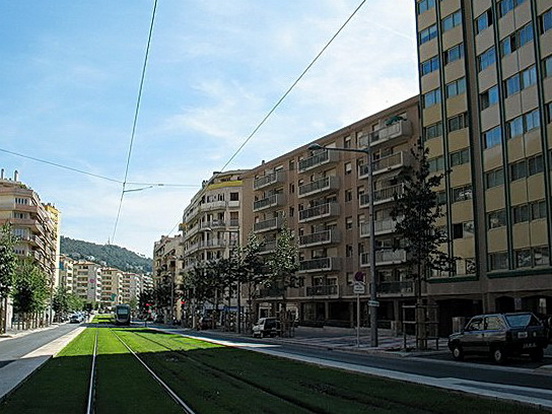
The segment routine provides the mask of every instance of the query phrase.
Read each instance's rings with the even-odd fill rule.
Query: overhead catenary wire
[[[135,137],[138,118],[140,110],[141,102],[146,71],[149,58],[149,54],[151,43],[157,8],[157,0],[154,0],[153,9],[150,24],[146,50],[143,63],[141,77],[135,109],[132,129],[124,176],[120,197],[118,209],[114,225],[111,241],[114,242],[120,217],[124,198],[126,192],[126,188],[128,175],[132,153]]]

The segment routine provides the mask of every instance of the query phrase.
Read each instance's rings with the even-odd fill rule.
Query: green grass
[[[112,314],[97,314],[99,315],[95,315],[92,320],[92,323],[106,323],[110,324],[114,323],[114,315]]]
[[[115,333],[131,346],[171,387],[186,402],[199,413],[300,413],[305,412],[328,413],[467,413],[476,412],[513,414],[542,412],[535,408],[467,395],[404,382],[389,380],[272,357],[235,348],[230,348],[189,338],[143,329],[97,327],[87,329],[56,357],[50,361],[0,406],[0,413],[64,413],[83,412],[86,402],[90,362],[95,332],[99,332],[96,413],[165,413],[180,412],[177,406],[117,339]]]

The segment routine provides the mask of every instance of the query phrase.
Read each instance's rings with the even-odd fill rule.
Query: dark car
[[[257,323],[252,327],[252,333],[254,337],[261,337],[270,336],[272,337],[281,335],[280,321],[276,318],[272,317],[260,318]]]
[[[472,354],[489,355],[497,363],[504,363],[508,356],[528,354],[533,361],[541,361],[543,357],[543,351],[548,345],[547,329],[532,312],[521,312],[517,313],[489,314],[473,316],[461,332],[450,335],[448,345],[455,360],[462,360],[465,355]]]

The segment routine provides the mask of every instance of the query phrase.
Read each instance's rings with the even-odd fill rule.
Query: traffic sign
[[[380,303],[378,302],[380,301],[370,300],[369,299],[368,304],[371,307],[379,307]]]
[[[361,271],[357,271],[354,276],[354,280],[357,282],[364,282],[365,277],[365,273]]]
[[[356,294],[365,294],[365,284],[362,282],[355,282],[353,286],[353,293]]]

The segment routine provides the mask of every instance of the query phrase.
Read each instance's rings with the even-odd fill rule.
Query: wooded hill
[[[125,271],[139,273],[146,273],[152,271],[152,261],[151,259],[122,247],[114,245],[101,245],[93,243],[61,236],[61,253],[70,257],[76,260],[88,260]]]

